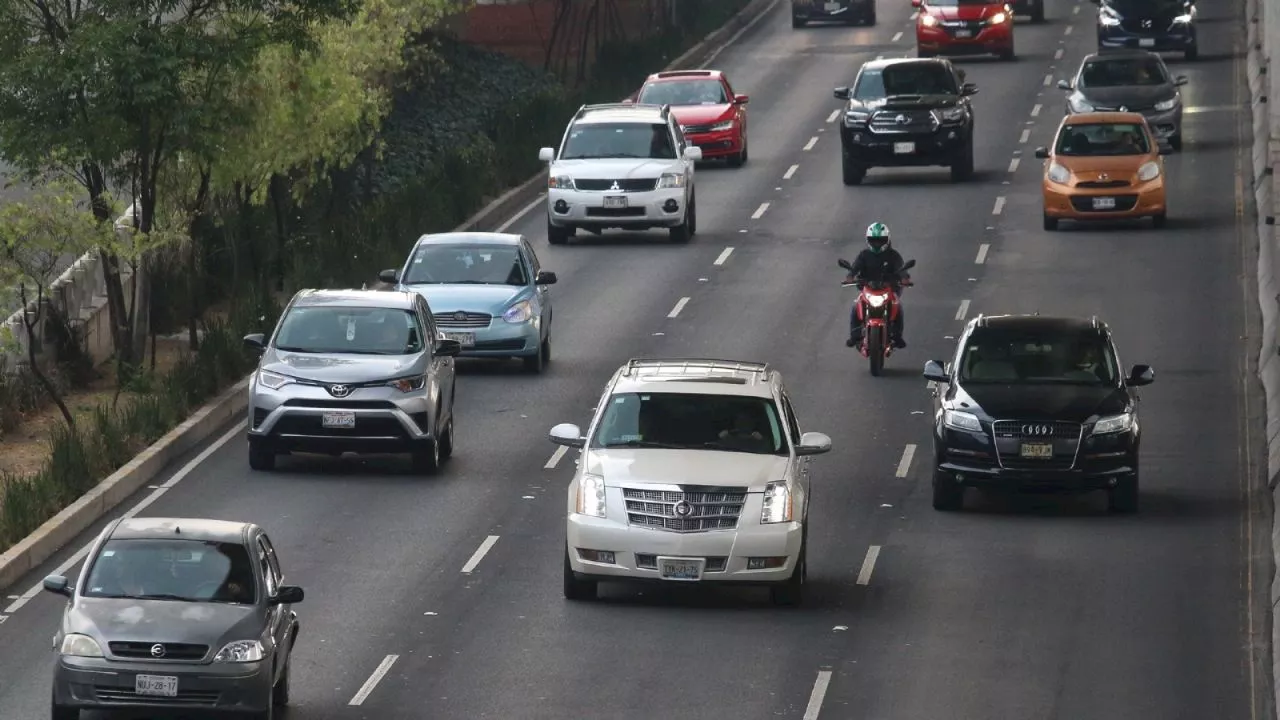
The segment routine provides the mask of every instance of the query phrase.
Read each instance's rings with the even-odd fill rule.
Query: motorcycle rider
[[[898,304],[897,316],[890,329],[892,342],[896,348],[905,348],[906,344],[903,338],[904,315],[902,305],[902,288],[900,281],[909,277],[905,273],[900,275],[904,261],[902,257],[891,245],[889,228],[882,222],[873,222],[866,230],[867,249],[862,250],[851,265],[850,280],[874,281],[878,282],[893,281],[893,288]],[[862,327],[857,318],[858,303],[855,299],[850,316],[850,336],[846,343],[847,347],[858,347],[862,340]]]

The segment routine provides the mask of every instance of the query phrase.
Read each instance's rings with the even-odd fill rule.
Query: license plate
[[[1037,459],[1051,459],[1053,456],[1053,445],[1048,443],[1023,443],[1020,448],[1020,454],[1022,458]]]
[[[841,4],[838,2],[826,2],[824,6],[825,11],[829,13],[835,12],[841,9]]]
[[[604,208],[628,208],[628,198],[624,196],[606,196],[604,199]]]
[[[351,412],[329,412],[322,415],[322,427],[327,428],[353,428],[355,425],[355,413]]]
[[[914,142],[896,142],[894,145],[894,150],[895,154],[910,154],[915,152],[915,146]]]
[[[1093,209],[1098,210],[1114,209],[1116,204],[1115,198],[1109,197],[1095,197],[1092,201],[1092,205]]]
[[[689,558],[660,558],[658,560],[661,577],[666,580],[685,581],[699,581],[706,560]]]
[[[973,37],[973,31],[965,29],[967,30],[955,30],[955,37],[958,39],[965,39]]]
[[[1139,47],[1155,47],[1155,39],[1151,38],[1143,38],[1139,40]]]
[[[135,694],[140,695],[170,697],[176,697],[178,690],[178,677],[172,676],[137,675],[135,679]]]
[[[445,332],[443,334],[444,338],[458,342],[463,348],[474,347],[475,343],[475,337],[473,333],[465,333]]]

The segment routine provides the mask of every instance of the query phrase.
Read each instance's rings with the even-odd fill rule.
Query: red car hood
[[[685,125],[710,124],[729,117],[732,106],[727,104],[709,105],[672,106],[670,110],[680,124]]]
[[[964,20],[968,21],[979,20],[984,20],[989,17],[1005,10],[1005,3],[994,3],[985,5],[975,5],[971,4],[956,6],[927,6],[928,13],[942,20]]]

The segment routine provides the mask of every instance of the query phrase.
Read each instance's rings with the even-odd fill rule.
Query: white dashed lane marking
[[[1054,60],[1061,60],[1064,54],[1063,48],[1058,48],[1054,54]]]
[[[461,572],[465,574],[471,574],[479,564],[500,538],[496,535],[490,535],[483,541],[479,547],[463,567]]]
[[[675,305],[673,309],[669,313],[667,317],[670,319],[675,319],[688,303],[691,298],[689,297],[682,297]]]
[[[1065,27],[1064,31],[1064,35],[1069,35],[1071,34],[1073,30],[1073,26],[1069,25]]]
[[[956,320],[963,320],[966,318],[970,305],[970,299],[966,299],[961,301],[955,317]]]
[[[903,34],[900,30],[891,38],[891,42],[895,42],[894,43],[898,42],[901,38]]]
[[[349,702],[349,706],[359,706],[364,702],[398,659],[398,655],[387,655],[377,667],[372,674],[361,687],[353,698]]]
[[[1024,144],[1028,141],[1030,134],[1030,129],[1023,129],[1020,136],[1019,141],[1020,144]]]
[[[989,251],[989,244],[983,242],[979,247],[975,261],[975,264],[984,264]]]
[[[555,451],[550,458],[544,465],[544,469],[554,469],[567,452],[568,448],[567,446],[560,446]]]
[[[827,123],[834,123],[839,116],[841,110],[837,109],[833,110],[826,120]]]
[[[1008,169],[1008,173],[1013,173],[1017,170],[1020,163],[1020,158],[1015,158],[1011,159]]]
[[[824,699],[830,683],[832,672],[828,670],[823,670],[818,672],[817,678],[812,689],[809,701],[806,707],[802,720],[818,720]]]
[[[783,175],[783,179],[787,180],[791,179],[799,168],[799,164],[792,164],[788,169]]]
[[[732,253],[734,249],[733,247],[726,247],[715,260],[713,264],[717,266],[723,266],[725,263]]]
[[[769,210],[770,203],[765,202],[760,205],[752,215],[750,219],[756,220],[760,219]]]
[[[896,470],[896,477],[901,478],[905,478],[909,471],[917,446],[914,444],[907,444],[904,449],[903,454]]]
[[[1031,117],[1038,117],[1042,109],[1042,105],[1038,103],[1033,106],[1031,113]]]
[[[1045,75],[1042,85],[1046,87],[1052,84],[1052,73]]]
[[[1002,213],[1005,203],[1005,196],[998,196],[995,201],[992,212],[993,215],[999,215]]]
[[[868,586],[881,548],[881,546],[876,545],[871,545],[868,550],[856,581],[856,584],[863,586]]]

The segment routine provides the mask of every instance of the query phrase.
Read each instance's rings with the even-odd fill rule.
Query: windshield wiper
[[[746,448],[717,442],[707,442],[702,445],[708,449],[723,450],[733,452],[741,452],[755,454],[772,454],[772,450]]]
[[[278,345],[274,348],[279,351],[301,353],[313,353],[318,352],[315,350],[292,346],[284,346]]]
[[[165,600],[191,602],[195,600],[189,597],[172,594],[162,593],[146,594],[126,596],[132,599],[149,600]]]
[[[618,448],[622,447],[635,448],[685,449],[689,449],[687,445],[651,441],[635,440],[630,440],[625,442],[605,443],[604,448]]]

